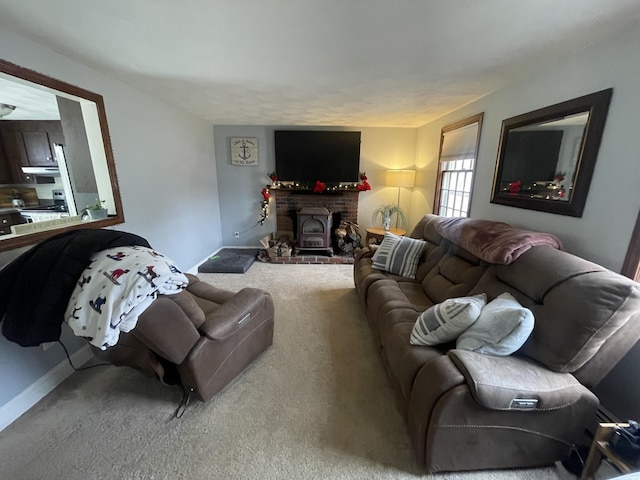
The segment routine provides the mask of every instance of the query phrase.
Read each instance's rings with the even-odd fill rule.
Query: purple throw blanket
[[[479,258],[490,263],[503,264],[508,265],[533,246],[548,245],[563,251],[563,244],[558,238],[551,234],[529,231],[515,228],[505,223],[478,219],[439,217],[436,222],[435,228],[440,235],[467,250]]]

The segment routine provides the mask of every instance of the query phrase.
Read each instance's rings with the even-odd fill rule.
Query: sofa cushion
[[[565,372],[576,372],[599,353],[603,344],[629,321],[631,313],[640,311],[640,284],[579,257],[545,246],[540,246],[530,249],[509,266],[492,266],[469,294],[485,292],[490,299],[507,290],[524,306],[531,310],[535,318],[535,326],[532,334],[519,352],[543,364],[554,371]],[[590,386],[600,380],[591,380],[591,372],[582,370],[579,380],[584,383],[588,377]],[[611,363],[609,359],[603,358],[597,362]]]
[[[473,397],[483,407],[498,410],[555,410],[576,403],[581,397],[586,396],[597,402],[594,395],[574,378],[571,374],[553,372],[529,359],[521,357],[498,357],[456,349],[448,351],[448,355],[463,374]]]
[[[373,268],[389,272],[398,275],[410,278],[415,278],[418,262],[420,261],[426,242],[408,237],[400,237],[387,232],[381,244],[373,256]]]
[[[455,345],[451,344],[430,347],[410,345],[409,340],[413,326],[413,322],[399,322],[387,330],[383,339],[385,356],[388,369],[400,388],[403,397],[407,400],[410,396],[412,387],[416,376],[421,369],[428,363],[441,357],[446,354],[446,350]]]
[[[509,293],[503,293],[490,302],[483,308],[477,321],[461,334],[455,343],[458,349],[474,351],[480,353],[498,355],[510,355],[519,349],[525,342],[533,330],[534,324],[534,317],[530,310],[521,306],[515,298]]]
[[[369,289],[368,298],[366,307],[368,320],[382,338],[388,327],[393,325],[398,321],[406,321],[413,325],[420,313],[433,305],[429,298],[425,295],[419,283],[412,281],[396,281],[390,278],[383,280],[379,280],[373,283]]]
[[[187,316],[192,322],[197,329],[205,322],[205,313],[198,305],[192,293],[185,290],[177,294],[168,296],[166,297],[178,304]]]
[[[422,287],[429,298],[435,303],[440,303],[450,298],[467,296],[471,290],[481,277],[488,267],[488,265],[471,256],[461,249],[450,243],[447,252],[439,259],[437,263],[425,276],[421,283]]]
[[[434,305],[419,315],[414,325],[410,340],[410,344],[429,346],[445,343],[454,340],[477,320],[487,300],[485,294],[480,294],[473,296],[448,299],[441,303]]]

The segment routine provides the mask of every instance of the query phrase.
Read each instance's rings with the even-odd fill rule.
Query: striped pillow
[[[418,262],[420,261],[426,242],[408,237],[402,237],[386,232],[383,240],[381,244],[377,249],[372,258],[373,262],[372,267],[381,270],[409,278],[415,278]]]
[[[448,299],[441,303],[434,305],[419,315],[411,334],[410,341],[411,345],[430,346],[445,343],[454,340],[477,320],[480,316],[482,309],[486,304],[487,298],[485,293],[472,296]]]

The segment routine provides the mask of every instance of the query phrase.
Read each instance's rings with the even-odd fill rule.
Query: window
[[[447,126],[443,127],[441,135],[441,142],[434,212],[441,216],[458,217],[467,217],[469,214],[478,145],[483,114],[482,113]]]

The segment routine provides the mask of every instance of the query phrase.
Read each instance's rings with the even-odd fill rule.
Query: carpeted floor
[[[177,387],[166,387],[130,368],[100,367],[75,374],[0,434],[0,478],[13,480],[58,479],[397,479],[432,478],[447,480],[553,480],[568,477],[554,467],[526,470],[428,475],[416,464],[409,440],[353,286],[351,265],[276,265],[258,262],[245,274],[199,274],[201,279],[236,291],[245,286],[261,287],[273,293],[276,309],[275,344],[233,383],[207,403],[193,403],[179,421],[172,416],[182,394]]]

